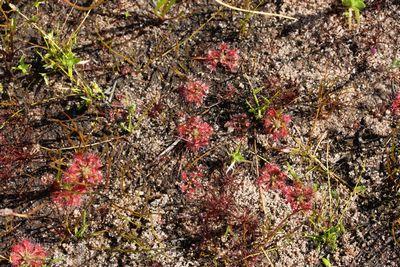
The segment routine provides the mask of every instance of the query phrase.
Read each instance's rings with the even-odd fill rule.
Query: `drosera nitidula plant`
[[[266,163],[261,172],[257,180],[257,183],[260,189],[260,194],[264,194],[265,191],[273,190],[280,193],[280,194],[290,206],[291,211],[274,226],[268,230],[265,234],[262,241],[259,246],[259,249],[264,252],[265,249],[271,248],[274,240],[280,240],[285,239],[298,229],[298,227],[296,227],[291,230],[285,231],[285,234],[280,237],[276,235],[285,228],[293,217],[300,214],[304,217],[307,216],[314,205],[314,191],[312,187],[308,186],[303,182],[294,177],[294,181],[285,173],[281,170],[279,166],[273,163]]]
[[[342,0],[342,5],[348,10],[344,13],[348,20],[348,23],[349,29],[352,29],[353,23],[353,16],[354,14],[354,19],[358,25],[359,24],[361,23],[361,16],[360,11],[366,7],[364,0]]]
[[[312,187],[306,186],[302,183],[298,181],[295,181],[293,186],[287,186],[283,187],[282,191],[293,212],[302,211],[308,211],[312,209],[312,202],[314,194],[314,191]]]
[[[102,170],[101,172],[102,164],[100,159],[96,154],[90,153],[84,154],[79,153],[75,154],[72,162],[68,168],[63,174],[60,180],[55,182],[54,186],[54,190],[51,197],[55,203],[62,207],[76,207],[80,206],[83,196],[102,182]]]
[[[11,247],[10,260],[11,265],[15,267],[42,267],[46,261],[47,253],[45,249],[39,244],[33,242],[27,239],[22,239],[21,241]]]
[[[203,121],[201,117],[197,116],[193,116],[186,119],[186,121],[178,126],[177,129],[179,137],[185,141],[188,148],[193,151],[197,151],[201,148],[207,146],[209,143],[210,138],[213,133],[213,128],[207,123]]]
[[[196,107],[200,107],[203,103],[205,98],[207,95],[209,91],[209,85],[203,82],[197,80],[191,79],[189,79],[185,84],[180,87],[180,93],[187,103],[191,103],[195,105]]]
[[[400,92],[398,92],[395,98],[392,103],[391,108],[392,114],[396,116],[400,116]]]
[[[271,135],[274,142],[285,138],[289,134],[288,129],[288,125],[291,121],[291,116],[286,114],[284,114],[280,111],[275,110],[274,108],[270,108],[266,113],[264,117],[263,123],[266,133]]]
[[[239,65],[240,58],[238,49],[232,49],[229,45],[225,43],[221,43],[218,47],[217,49],[210,49],[205,57],[205,61],[207,66],[211,71],[215,71],[216,70],[218,65],[222,66],[227,70],[231,72],[237,72]]]
[[[203,195],[204,193],[204,186],[203,186],[205,175],[205,169],[203,166],[199,165],[200,166],[194,166],[188,169],[181,172],[181,182],[179,183],[179,187],[183,194],[184,193],[190,199],[198,197]]]
[[[257,184],[262,188],[265,190],[276,189],[280,189],[284,188],[287,179],[287,175],[283,172],[281,170],[278,165],[277,165],[273,163],[268,163],[264,165],[264,167],[260,170],[260,174],[257,180]]]
[[[240,114],[235,114],[231,117],[229,121],[225,123],[224,127],[226,127],[229,133],[231,133],[238,137],[244,137],[246,134],[251,125],[250,121],[246,113],[242,113]]]
[[[201,189],[200,194],[193,194],[188,200],[187,205],[192,205],[188,213],[184,213],[186,220],[184,224],[186,231],[198,241],[194,244],[193,249],[208,258],[212,258],[215,264],[219,266],[250,266],[258,258],[256,249],[255,240],[260,237],[260,232],[258,227],[259,221],[255,213],[236,202],[235,194],[238,188],[241,184],[241,180],[230,174],[220,171],[215,170],[202,176],[202,179],[197,179],[201,184]]]
[[[257,180],[258,185],[263,191],[274,190],[280,192],[290,206],[292,211],[292,213],[279,224],[281,224],[292,216],[296,214],[301,211],[306,212],[310,211],[313,205],[314,189],[306,184],[299,180],[297,176],[290,175],[296,180],[291,180],[280,168],[279,166],[273,163],[266,163],[264,167],[262,168],[259,176]]]

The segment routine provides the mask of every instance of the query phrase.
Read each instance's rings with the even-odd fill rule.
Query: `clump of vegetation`
[[[298,181],[296,181],[293,186],[287,186],[282,189],[282,191],[293,211],[297,212],[302,210],[304,211],[308,211],[312,209],[312,203],[314,192],[312,187],[308,187],[303,185],[303,184]]]
[[[228,130],[230,132],[235,135],[240,136],[245,136],[247,132],[251,125],[251,123],[246,113],[242,113],[240,114],[236,114],[232,115],[229,121],[224,125]]]
[[[213,132],[213,128],[209,124],[205,122],[198,116],[193,116],[195,117],[190,117],[183,123],[178,126],[177,130],[180,138],[186,142],[187,147],[193,151],[196,151],[203,147],[207,146],[210,138]]]
[[[171,9],[176,2],[176,0],[156,0],[158,1],[153,1],[155,2],[155,6],[154,11],[156,15],[163,19],[164,19],[166,15]]]
[[[221,173],[208,173],[206,181],[203,178],[202,190],[200,194],[188,196],[188,206],[195,210],[186,216],[190,219],[185,222],[187,231],[191,235],[200,241],[197,247],[193,247],[197,251],[217,264],[230,265],[234,264],[239,265],[250,265],[257,262],[259,259],[257,252],[258,248],[255,243],[261,236],[259,228],[260,223],[257,215],[251,213],[251,211],[240,206],[235,199],[234,195],[241,182],[235,177],[231,175],[225,175]]]
[[[203,103],[204,99],[207,95],[209,91],[209,86],[206,84],[200,81],[193,80],[189,80],[187,83],[180,88],[181,93],[186,102],[195,104],[195,106],[200,107]]]
[[[181,172],[181,177],[182,181],[179,185],[180,188],[183,193],[187,194],[187,196],[191,198],[195,196],[196,195],[202,194],[203,186],[203,181],[205,173],[204,167],[200,166],[195,166],[197,167],[193,167],[189,170],[185,170]]]
[[[54,191],[52,194],[52,200],[56,203],[62,206],[66,206],[75,207],[80,205],[82,196],[86,193],[90,191],[91,188],[101,183],[102,181],[101,162],[98,156],[89,152],[88,154],[75,154],[73,161],[65,173],[63,174],[62,179],[54,184]]]
[[[262,187],[264,190],[277,189],[282,189],[286,186],[286,182],[287,178],[286,174],[281,171],[278,165],[270,163],[267,163],[260,171],[260,175],[257,180],[258,185]]]
[[[286,199],[287,203],[289,203],[294,213],[301,211],[308,211],[312,209],[312,205],[314,193],[314,191],[312,187],[305,186],[303,183],[297,180],[295,181],[289,181],[287,175],[280,170],[279,166],[275,164],[267,163],[261,171],[257,182],[260,187],[267,191],[272,189],[273,190],[279,190],[283,195]]]
[[[342,0],[343,7],[344,6],[347,10],[345,13],[345,15],[348,19],[348,23],[349,29],[351,29],[353,24],[353,17],[356,22],[359,25],[361,21],[361,16],[360,11],[364,9],[366,6],[364,2],[364,0]],[[353,16],[354,14],[354,18]]]
[[[236,72],[239,66],[239,59],[240,61],[239,51],[236,49],[232,49],[225,43],[221,43],[217,49],[212,49],[207,52],[206,59],[206,63],[208,68],[212,71],[216,71],[218,65],[222,66],[226,69],[231,72]]]
[[[22,266],[31,267],[41,267],[43,266],[47,256],[47,253],[43,247],[39,244],[33,243],[27,239],[23,239],[18,243],[12,246],[10,256],[10,261],[12,266],[19,267],[24,267]]]
[[[271,135],[273,140],[276,141],[283,139],[288,135],[288,125],[291,121],[291,117],[289,115],[283,114],[279,111],[276,111],[276,110],[272,108],[267,111],[265,116],[263,122],[264,127],[267,134]]]

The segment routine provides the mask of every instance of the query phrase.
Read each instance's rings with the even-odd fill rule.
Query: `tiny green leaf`
[[[322,259],[321,259],[324,266],[327,267],[332,267],[332,265],[329,260],[329,259],[323,257]]]
[[[44,1],[36,0],[34,3],[34,7],[36,8],[40,8],[38,7],[42,4],[46,4],[45,3]]]
[[[162,17],[164,17],[166,14],[172,7],[176,2],[176,0],[159,0],[155,2],[155,6],[156,5],[154,10],[156,14]]]
[[[354,192],[357,194],[360,193],[364,193],[366,191],[366,187],[362,185],[361,186],[357,186],[354,188]]]
[[[31,66],[30,64],[25,63],[25,58],[26,57],[22,56],[19,61],[19,62],[18,66],[13,68],[14,69],[21,71],[24,75],[28,74],[28,72]]]
[[[45,82],[45,83],[48,87],[49,83],[49,79],[46,73],[40,73],[40,74],[43,78]]]
[[[395,59],[392,64],[392,68],[400,68],[400,59]]]
[[[67,67],[69,77],[72,78],[73,76],[73,70],[75,65],[80,62],[80,59],[76,57],[74,53],[71,51],[66,52],[68,53],[63,54],[61,61],[62,64]]]
[[[235,162],[241,162],[245,161],[245,159],[241,153],[239,152],[241,151],[236,151],[231,155],[232,157],[232,161]]]
[[[351,8],[355,10],[357,9],[360,10],[364,9],[366,6],[364,2],[364,0],[342,0],[342,4],[347,8]]]

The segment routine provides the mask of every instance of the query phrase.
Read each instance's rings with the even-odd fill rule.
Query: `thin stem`
[[[62,0],[62,1],[70,6],[75,9],[82,11],[89,11],[95,8],[96,8],[106,1],[107,0],[100,0],[96,3],[91,5],[88,7],[80,6],[73,3],[68,0]]]
[[[252,10],[239,8],[226,3],[220,0],[213,0],[216,2],[221,5],[233,10],[234,10],[247,13],[258,14],[267,16],[272,17],[277,17],[284,18],[292,20],[297,20],[296,18],[284,15],[274,13],[270,13],[266,12]]]

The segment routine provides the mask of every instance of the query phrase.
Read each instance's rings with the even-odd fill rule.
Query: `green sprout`
[[[74,87],[70,89],[75,93],[82,96],[80,98],[84,100],[84,106],[88,106],[91,105],[94,100],[102,100],[106,97],[103,91],[96,82],[92,82],[90,86],[85,86],[81,88],[78,88]]]
[[[324,266],[327,267],[332,267],[332,265],[329,260],[328,258],[324,258],[324,256],[321,260]]]
[[[246,160],[244,156],[241,154],[240,149],[240,144],[236,149],[236,150],[231,153],[230,154],[231,158],[231,162],[226,172],[228,173],[231,170],[233,170],[234,166],[239,163],[246,162],[251,162],[247,160]]]
[[[342,234],[345,230],[343,225],[340,221],[339,223],[327,229],[316,235],[311,235],[310,237],[313,241],[317,243],[318,248],[319,248],[323,245],[327,245],[334,252],[337,248],[337,243],[338,239]]]
[[[270,105],[271,101],[266,97],[262,96],[260,101],[258,94],[261,92],[262,88],[255,88],[251,90],[254,101],[255,104],[253,105],[248,101],[246,99],[247,106],[248,104],[249,109],[248,111],[254,115],[257,120],[261,120],[268,109]]]
[[[19,60],[19,62],[17,67],[13,67],[12,69],[18,70],[22,72],[22,74],[26,75],[26,73],[27,75],[31,66],[30,64],[25,63],[25,58],[26,57],[22,56],[21,57]]]
[[[129,133],[132,133],[134,129],[132,122],[133,117],[136,111],[136,106],[135,104],[131,104],[128,108],[128,114],[127,123],[123,122],[122,124],[121,122],[121,128]]]
[[[86,212],[85,209],[82,213],[82,221],[81,226],[75,226],[74,229],[73,235],[78,239],[82,239],[85,235],[87,231],[89,226],[87,222],[86,216]]]
[[[44,5],[45,3],[45,1],[36,0],[34,3],[34,7],[38,9],[40,5]]]
[[[392,68],[400,68],[400,59],[395,59],[392,63]]]
[[[81,60],[76,56],[72,50],[74,44],[76,40],[72,37],[73,42],[68,42],[65,46],[61,46],[56,38],[52,32],[49,33],[44,35],[44,39],[47,47],[47,53],[43,55],[41,53],[40,55],[46,63],[44,66],[49,69],[55,70],[59,70],[68,75],[69,79],[73,81],[75,80],[73,73],[75,67]]]
[[[88,85],[76,70],[75,66],[81,62],[81,61],[73,51],[73,49],[76,43],[77,36],[82,24],[88,16],[89,12],[85,17],[74,33],[73,32],[67,41],[61,41],[60,37],[55,35],[52,31],[47,32],[34,23],[29,17],[24,14],[13,4],[9,4],[11,9],[19,14],[27,21],[33,25],[44,39],[45,45],[39,47],[45,50],[45,52],[36,51],[41,57],[44,63],[44,68],[65,74],[74,85],[73,91],[79,94],[84,94],[83,98],[86,102],[86,104],[90,104],[94,100],[100,100],[104,98],[104,94],[100,89],[97,84]],[[49,83],[47,75],[46,74],[41,74],[47,84]],[[24,68],[23,64],[19,64]]]
[[[341,214],[336,214],[340,217],[335,219],[335,215],[331,211],[327,218],[322,212],[316,213],[308,219],[312,225],[319,233],[307,236],[315,242],[319,251],[322,246],[327,246],[330,250],[335,251],[337,248],[337,244],[340,237],[345,232],[345,228],[343,223],[343,219],[348,209],[351,202],[356,195],[364,194],[367,188],[363,185],[359,184],[361,180],[362,175],[365,171],[364,165],[361,172],[357,183],[346,202],[345,202],[343,210],[341,210]],[[329,189],[330,198],[335,197],[339,202],[339,197],[337,193],[333,190]],[[325,224],[328,223],[328,225]]]
[[[158,16],[162,18],[165,18],[165,15],[169,12],[172,7],[176,2],[176,0],[156,0],[155,3],[154,13]]]
[[[347,10],[345,13],[345,15],[348,19],[349,30],[350,29],[352,28],[353,16],[353,12],[354,14],[354,18],[357,24],[360,24],[361,18],[360,11],[366,7],[364,0],[342,0],[343,7],[344,6]]]

